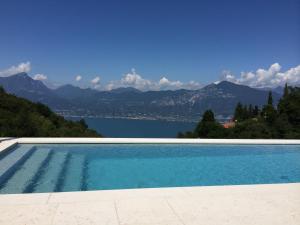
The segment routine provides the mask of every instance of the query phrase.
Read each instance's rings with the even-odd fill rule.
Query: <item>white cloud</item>
[[[0,77],[5,77],[17,74],[18,73],[24,72],[28,73],[31,69],[31,63],[29,62],[23,62],[21,63],[16,66],[12,66],[9,68],[2,71],[0,71]]]
[[[42,81],[47,80],[47,76],[43,74],[37,74],[36,75],[35,74],[33,78],[34,80],[38,80]]]
[[[112,81],[108,84],[107,84],[105,88],[106,90],[110,90],[121,87],[133,87],[143,91],[156,90],[156,91],[161,90],[169,90],[188,89],[198,89],[202,86],[197,82],[193,81],[186,83],[176,80],[178,81],[172,81],[167,78],[164,75],[160,80],[156,81],[149,80],[144,78],[135,71],[135,69],[132,69],[130,73],[125,74],[119,81]]]
[[[80,81],[82,78],[82,76],[81,75],[77,75],[75,78],[76,81]]]
[[[100,78],[101,77],[97,76],[95,78],[91,80],[92,88],[96,89],[100,89],[101,87],[100,82]]]
[[[158,85],[159,89],[162,90],[174,90],[183,88],[183,83],[179,81],[171,81],[165,77],[163,77],[159,80]]]
[[[231,74],[232,73],[228,70],[224,70],[222,73],[221,80],[226,80],[232,82],[236,82],[235,76]]]
[[[137,88],[137,89],[146,90],[150,89],[151,85],[152,87],[152,82],[149,80],[143,78],[138,74],[136,73],[135,69],[132,69],[130,73],[125,74],[121,80],[121,84],[124,86],[129,86]]]
[[[241,72],[240,77],[237,77],[229,72],[230,71],[224,71],[222,76],[222,80],[225,80],[239,84],[247,85],[253,87],[271,87],[284,86],[286,82],[287,83],[291,85],[296,85],[300,84],[300,65],[299,65],[284,72],[281,72],[281,67],[279,63],[274,63],[267,69],[261,69],[263,68],[258,69],[254,72]]]
[[[192,90],[196,90],[201,88],[204,86],[198,82],[194,81],[191,81],[187,83],[183,83],[182,87],[180,88]]]
[[[95,78],[91,80],[91,83],[95,85],[100,83],[100,77],[98,76],[96,77]]]
[[[159,81],[159,85],[167,85],[171,82],[165,77],[162,77]]]

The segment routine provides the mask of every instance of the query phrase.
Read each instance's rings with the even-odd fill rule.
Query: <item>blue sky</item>
[[[2,0],[0,4],[1,11],[0,16],[1,33],[0,38],[0,69],[3,73],[13,66],[17,67],[21,63],[30,62],[30,75],[43,74],[49,81],[61,83],[72,83],[83,86],[91,85],[90,81],[96,77],[100,78],[94,87],[103,87],[110,83],[112,87],[135,84],[137,78],[140,85],[145,85],[159,87],[159,83],[176,86],[175,82],[180,82],[183,86],[192,80],[204,84],[218,80],[223,75],[227,79],[242,83],[241,72],[253,73],[257,80],[262,75],[257,73],[258,68],[264,69],[267,75],[275,64],[277,77],[291,69],[295,69],[292,82],[300,81],[298,71],[300,63],[300,0],[251,0],[246,1],[236,0],[168,1],[141,1],[118,1],[114,0],[108,1],[58,1],[54,0],[42,1],[29,1]],[[83,78],[78,82],[74,81],[77,74]],[[135,72],[130,71],[135,67]],[[278,62],[280,68],[276,67]]]

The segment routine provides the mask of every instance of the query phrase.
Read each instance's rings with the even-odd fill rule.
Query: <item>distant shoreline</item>
[[[201,120],[201,116],[200,118],[196,120],[188,119],[183,120],[171,118],[162,118],[144,117],[131,117],[113,116],[88,116],[70,115],[64,115],[58,114],[66,118],[91,118],[110,119],[118,119],[135,120],[154,121],[158,121],[173,122],[192,123],[197,123]],[[220,122],[224,122],[230,120],[227,118],[224,118],[220,119],[216,119]]]
[[[143,117],[124,117],[116,116],[118,117],[108,116],[88,116],[70,115],[64,115],[58,114],[66,118],[92,118],[109,119],[119,119],[134,120],[138,120],[155,121],[161,121],[172,122],[193,123],[197,123],[200,119],[199,117],[199,120],[179,120],[175,119],[161,118]]]

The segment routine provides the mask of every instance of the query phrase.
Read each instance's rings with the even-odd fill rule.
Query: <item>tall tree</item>
[[[259,108],[256,104],[253,111],[253,114],[256,118],[259,114]]]
[[[236,107],[235,109],[234,116],[234,120],[238,121],[243,120],[243,113],[244,115],[243,111],[244,112],[242,104],[239,102],[238,102]]]
[[[287,83],[285,83],[284,92],[283,94],[283,98],[287,97],[289,93],[289,89]]]
[[[273,105],[273,103],[272,92],[270,91],[268,96],[267,105],[264,106],[262,112],[263,118],[270,124],[271,124],[275,121],[276,117],[276,111]]]
[[[273,100],[272,93],[273,92],[269,91],[268,98],[268,102],[267,103],[268,105],[272,105],[273,107]]]
[[[206,110],[208,111],[204,111],[206,112],[204,113],[202,118],[202,122],[215,122],[215,119],[214,114],[212,110]]]
[[[210,110],[208,110],[203,114],[202,119],[197,126],[194,132],[194,136],[204,138],[219,138],[224,137],[225,133],[224,128],[215,120],[214,113]]]
[[[250,104],[248,108],[248,113],[251,118],[254,116],[254,112],[252,104]]]

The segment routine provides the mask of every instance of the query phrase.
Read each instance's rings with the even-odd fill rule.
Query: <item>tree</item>
[[[243,117],[244,112],[242,104],[239,102],[238,103],[235,109],[234,116],[234,120],[238,121],[243,120],[244,115]]]
[[[248,108],[248,113],[250,118],[251,116],[251,119],[254,115],[254,112],[252,104],[250,104]]]
[[[238,103],[235,110],[234,117],[236,119],[235,126],[225,129],[215,120],[213,112],[209,110],[205,112],[201,120],[194,131],[194,135],[191,135],[191,132],[187,132],[182,136],[186,137],[217,138],[277,138],[296,139],[300,139],[300,88],[296,87],[293,88],[286,85],[283,96],[280,100],[276,108],[273,105],[272,92],[269,93],[266,106],[265,104],[261,111],[257,105],[252,110],[252,106],[244,106],[240,103]]]
[[[268,98],[268,102],[267,103],[268,105],[272,105],[273,107],[273,100],[272,93],[273,92],[269,91]]]
[[[288,95],[279,100],[278,109],[280,115],[285,114],[286,114],[289,122],[294,126],[295,126],[300,129],[300,88],[297,87],[293,88],[289,88],[289,92]]]
[[[267,105],[266,104],[263,108],[262,115],[263,113],[263,118],[270,124],[274,122],[276,118],[276,113],[277,113],[273,105],[273,103],[272,92],[270,91],[268,96]]]
[[[203,114],[202,119],[197,126],[194,132],[194,136],[204,138],[219,138],[223,137],[225,133],[225,129],[215,120],[214,113],[210,110],[208,110]]]
[[[86,123],[84,119],[80,119],[79,122],[80,125],[86,129],[88,128],[88,125]]]
[[[34,103],[22,98],[17,97],[13,95],[5,93],[5,91],[0,86],[0,136],[9,137],[23,137],[27,136],[36,137],[100,137],[101,135],[97,134],[96,131],[89,129],[88,128],[84,120],[76,122],[66,120],[62,117],[57,115],[46,106],[40,103]]]
[[[272,138],[272,135],[271,130],[268,126],[268,125],[261,121],[250,120],[246,120],[241,123],[237,123],[236,126],[230,129],[230,133],[229,137],[232,138],[241,138],[248,139],[267,138]]]
[[[0,87],[0,94],[5,94],[5,91],[3,87],[1,85]]]
[[[202,118],[202,122],[215,122],[214,112],[213,114],[212,110],[206,110],[208,111],[204,111],[206,112],[204,113]]]
[[[253,111],[253,116],[256,117],[259,115],[259,108],[256,104]]]
[[[289,94],[289,89],[287,83],[285,83],[284,91],[283,98],[287,97]]]

